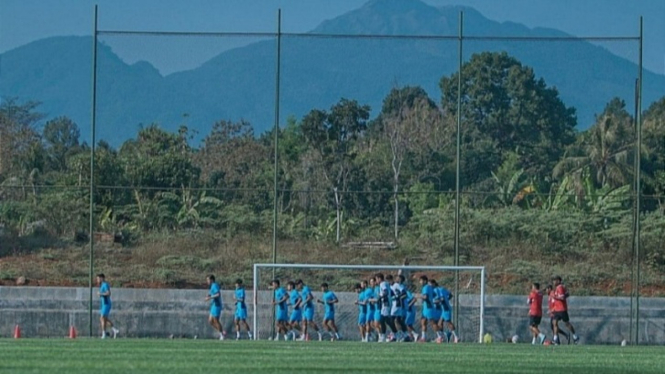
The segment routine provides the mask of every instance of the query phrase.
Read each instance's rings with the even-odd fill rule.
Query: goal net
[[[405,276],[405,286],[417,300],[414,305],[416,316],[414,326],[416,332],[421,333],[420,323],[422,302],[416,298],[421,292],[420,277],[424,275],[437,281],[439,285],[449,290],[454,295],[450,301],[456,333],[463,342],[482,342],[485,286],[485,267],[464,266],[460,267],[446,266],[407,266],[359,265],[290,264],[254,264],[252,305],[250,309],[255,339],[271,339],[275,334],[275,307],[273,306],[274,294],[270,284],[273,279],[279,280],[282,288],[286,291],[288,283],[300,280],[309,287],[315,300],[323,298],[321,283],[327,283],[330,290],[334,292],[339,301],[335,306],[335,322],[343,340],[360,340],[361,336],[358,327],[359,306],[355,303],[358,299],[355,284],[368,279],[379,273],[396,277],[399,271]],[[329,337],[322,325],[324,314],[324,305],[314,302],[314,321],[323,333],[324,339]],[[429,323],[425,340],[431,341],[437,338]],[[311,327],[308,332],[310,339],[319,339],[316,333]],[[290,319],[292,308],[288,305],[288,314]]]

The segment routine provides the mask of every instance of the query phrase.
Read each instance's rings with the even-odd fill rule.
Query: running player
[[[366,325],[367,321],[367,314],[366,285],[366,281],[362,281],[361,283],[356,283],[354,288],[358,295],[358,298],[355,304],[358,305],[358,326],[362,343],[363,342],[368,342],[365,338]]]
[[[437,281],[434,279],[429,279],[429,284],[432,290],[433,296],[433,307],[430,312],[431,316],[436,322],[437,329],[435,329],[437,337],[437,343],[443,342],[443,326],[442,315],[443,309],[442,302],[442,296]]]
[[[559,345],[558,334],[559,327],[558,326],[559,321],[563,321],[572,335],[574,344],[579,343],[579,338],[576,334],[573,325],[570,323],[567,306],[567,299],[569,295],[567,290],[563,284],[560,276],[555,276],[552,278],[554,289],[554,302],[553,306],[554,330],[554,343]]]
[[[554,297],[554,291],[552,285],[547,285],[545,292],[548,296],[548,312],[550,319],[550,327],[553,334],[554,334],[554,319],[553,312],[555,300]],[[570,344],[570,335],[561,328],[558,328],[558,335],[563,335],[567,340]],[[552,339],[559,341],[558,336],[557,339]]]
[[[293,340],[295,340],[300,330],[300,326],[299,324],[302,319],[302,313],[301,308],[302,300],[300,295],[296,289],[294,282],[291,281],[287,283],[287,290],[289,294],[289,305],[291,306],[292,310],[290,317],[288,326],[290,330],[289,334],[293,336]]]
[[[429,321],[434,331],[438,332],[438,319],[434,320],[434,292],[429,283],[429,279],[426,275],[422,275],[419,280],[421,287],[421,294],[417,297],[422,300],[421,321],[421,336],[419,340],[421,342],[426,342],[427,322]]]
[[[394,283],[390,286],[393,293],[393,299],[391,307],[391,316],[397,329],[397,340],[401,342],[404,341],[410,341],[410,337],[407,331],[407,327],[405,321],[405,316],[406,310],[405,305],[406,293],[406,289],[403,283],[405,278],[401,273],[395,279]]]
[[[208,320],[210,324],[219,334],[219,340],[224,340],[224,332],[220,322],[221,313],[222,309],[222,301],[221,292],[219,284],[215,280],[215,275],[208,275],[206,279],[209,287],[208,295],[206,296],[205,301],[211,301],[210,312]]]
[[[234,321],[236,332],[236,340],[240,340],[240,329],[242,324],[246,330],[250,340],[252,339],[252,335],[249,326],[247,322],[247,309],[245,301],[245,291],[242,279],[237,279],[235,283],[235,287],[234,300],[236,307],[234,317]]]
[[[376,277],[370,278],[373,283],[373,298],[372,300],[374,304],[374,330],[377,336],[377,340],[380,341],[381,333],[382,335],[381,328],[381,310],[380,289],[379,282]]]
[[[445,334],[447,342],[451,342],[451,337],[454,343],[459,343],[459,337],[457,336],[454,323],[452,321],[452,307],[450,301],[453,297],[452,293],[448,289],[443,286],[438,286],[439,297],[439,301],[442,308],[441,318],[440,323],[440,328],[442,331],[446,328]]]
[[[271,286],[274,291],[274,300],[272,304],[276,306],[275,312],[276,326],[277,332],[274,340],[279,340],[280,333],[282,333],[286,341],[287,337],[287,327],[288,315],[287,304],[288,296],[285,290],[280,286],[280,282],[277,278],[271,281]]]
[[[328,284],[324,282],[321,285],[321,290],[323,294],[323,299],[317,299],[317,303],[318,302],[325,305],[325,311],[323,323],[327,330],[331,336],[331,341],[338,340],[340,339],[337,328],[335,324],[335,304],[339,302],[335,294],[328,288]]]
[[[367,316],[366,321],[365,332],[364,337],[365,341],[369,342],[371,334],[375,327],[374,320],[376,305],[375,303],[374,288],[375,285],[373,277],[369,277],[369,281],[364,281],[367,285],[365,292],[365,297],[367,308]]]
[[[314,306],[313,301],[314,299],[310,289],[300,278],[296,282],[296,287],[300,292],[301,300],[301,304],[303,307],[303,316],[302,320],[303,324],[303,332],[300,340],[309,340],[308,329],[311,326],[318,335],[320,342],[322,339],[322,335],[320,331],[318,326],[314,320]]]
[[[409,333],[413,337],[413,341],[418,341],[418,334],[414,331],[414,326],[416,318],[416,309],[415,304],[417,300],[411,292],[407,289],[406,293],[407,295],[405,300],[406,308],[406,313],[405,322],[407,329]]]
[[[111,298],[111,292],[109,284],[106,282],[104,273],[99,273],[96,278],[96,282],[99,287],[98,295],[100,298],[100,322],[102,333],[101,339],[105,339],[109,335],[106,330],[107,326],[111,327],[112,334],[114,339],[116,338],[119,331],[114,325],[109,318],[110,313],[112,305]]]
[[[527,302],[529,306],[529,327],[532,333],[532,344],[535,345],[537,341],[539,344],[543,344],[546,336],[540,332],[539,327],[542,317],[542,309],[543,295],[540,289],[540,283],[534,282],[531,287],[531,291],[528,298]]]

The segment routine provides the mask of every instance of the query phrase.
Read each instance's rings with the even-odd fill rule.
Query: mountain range
[[[414,39],[374,37],[378,35],[439,35],[454,36],[458,34],[460,10],[464,12],[465,35],[471,37],[463,44],[463,56],[466,61],[474,53],[485,51],[505,51],[535,70],[536,75],[557,88],[564,103],[577,109],[579,130],[584,130],[594,123],[594,114],[601,112],[611,97],[620,96],[632,109],[638,65],[611,53],[601,46],[580,40],[532,40],[536,37],[570,37],[557,29],[531,28],[516,23],[492,21],[471,8],[451,6],[436,8],[417,0],[371,0],[360,8],[322,23],[306,36],[288,34],[281,37],[280,121],[291,115],[300,117],[315,108],[328,108],[343,97],[371,105],[376,114],[383,99],[394,86],[421,85],[436,101],[440,99],[439,79],[458,70],[458,41],[454,38],[444,40],[428,38]],[[214,122],[222,119],[250,121],[258,134],[273,126],[275,105],[276,40],[267,36],[248,45],[223,52],[195,69],[163,76],[148,61],[127,65],[105,42],[98,43],[97,84],[97,137],[117,146],[136,135],[138,126],[157,123],[172,131],[184,124],[198,133],[197,140],[208,134]],[[92,65],[92,38],[68,36],[43,39],[0,54],[0,96],[43,102],[40,109],[50,118],[64,114],[79,124],[83,140],[89,139]],[[644,108],[665,94],[665,76],[644,70]],[[620,41],[637,50],[637,41]],[[495,39],[498,37],[521,37],[521,40]],[[365,35],[363,38],[347,38],[349,34]]]

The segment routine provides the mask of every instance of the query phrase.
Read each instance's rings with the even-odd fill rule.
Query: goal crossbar
[[[485,266],[422,266],[400,265],[349,265],[317,264],[296,264],[274,263],[255,263],[253,269],[253,329],[256,333],[258,327],[257,315],[258,311],[259,268],[276,269],[337,269],[360,270],[396,270],[419,271],[480,271],[480,298],[479,302],[480,312],[480,318],[479,322],[480,326],[479,333],[478,342],[482,344],[484,331],[484,315],[485,293]],[[257,335],[255,332],[254,339],[258,339]]]

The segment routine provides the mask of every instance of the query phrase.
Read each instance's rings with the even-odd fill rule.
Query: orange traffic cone
[[[14,339],[18,339],[21,338],[21,331],[19,325],[15,325],[14,334]]]
[[[75,339],[77,336],[77,332],[75,327],[74,326],[70,326],[69,333],[69,338],[71,339]]]

